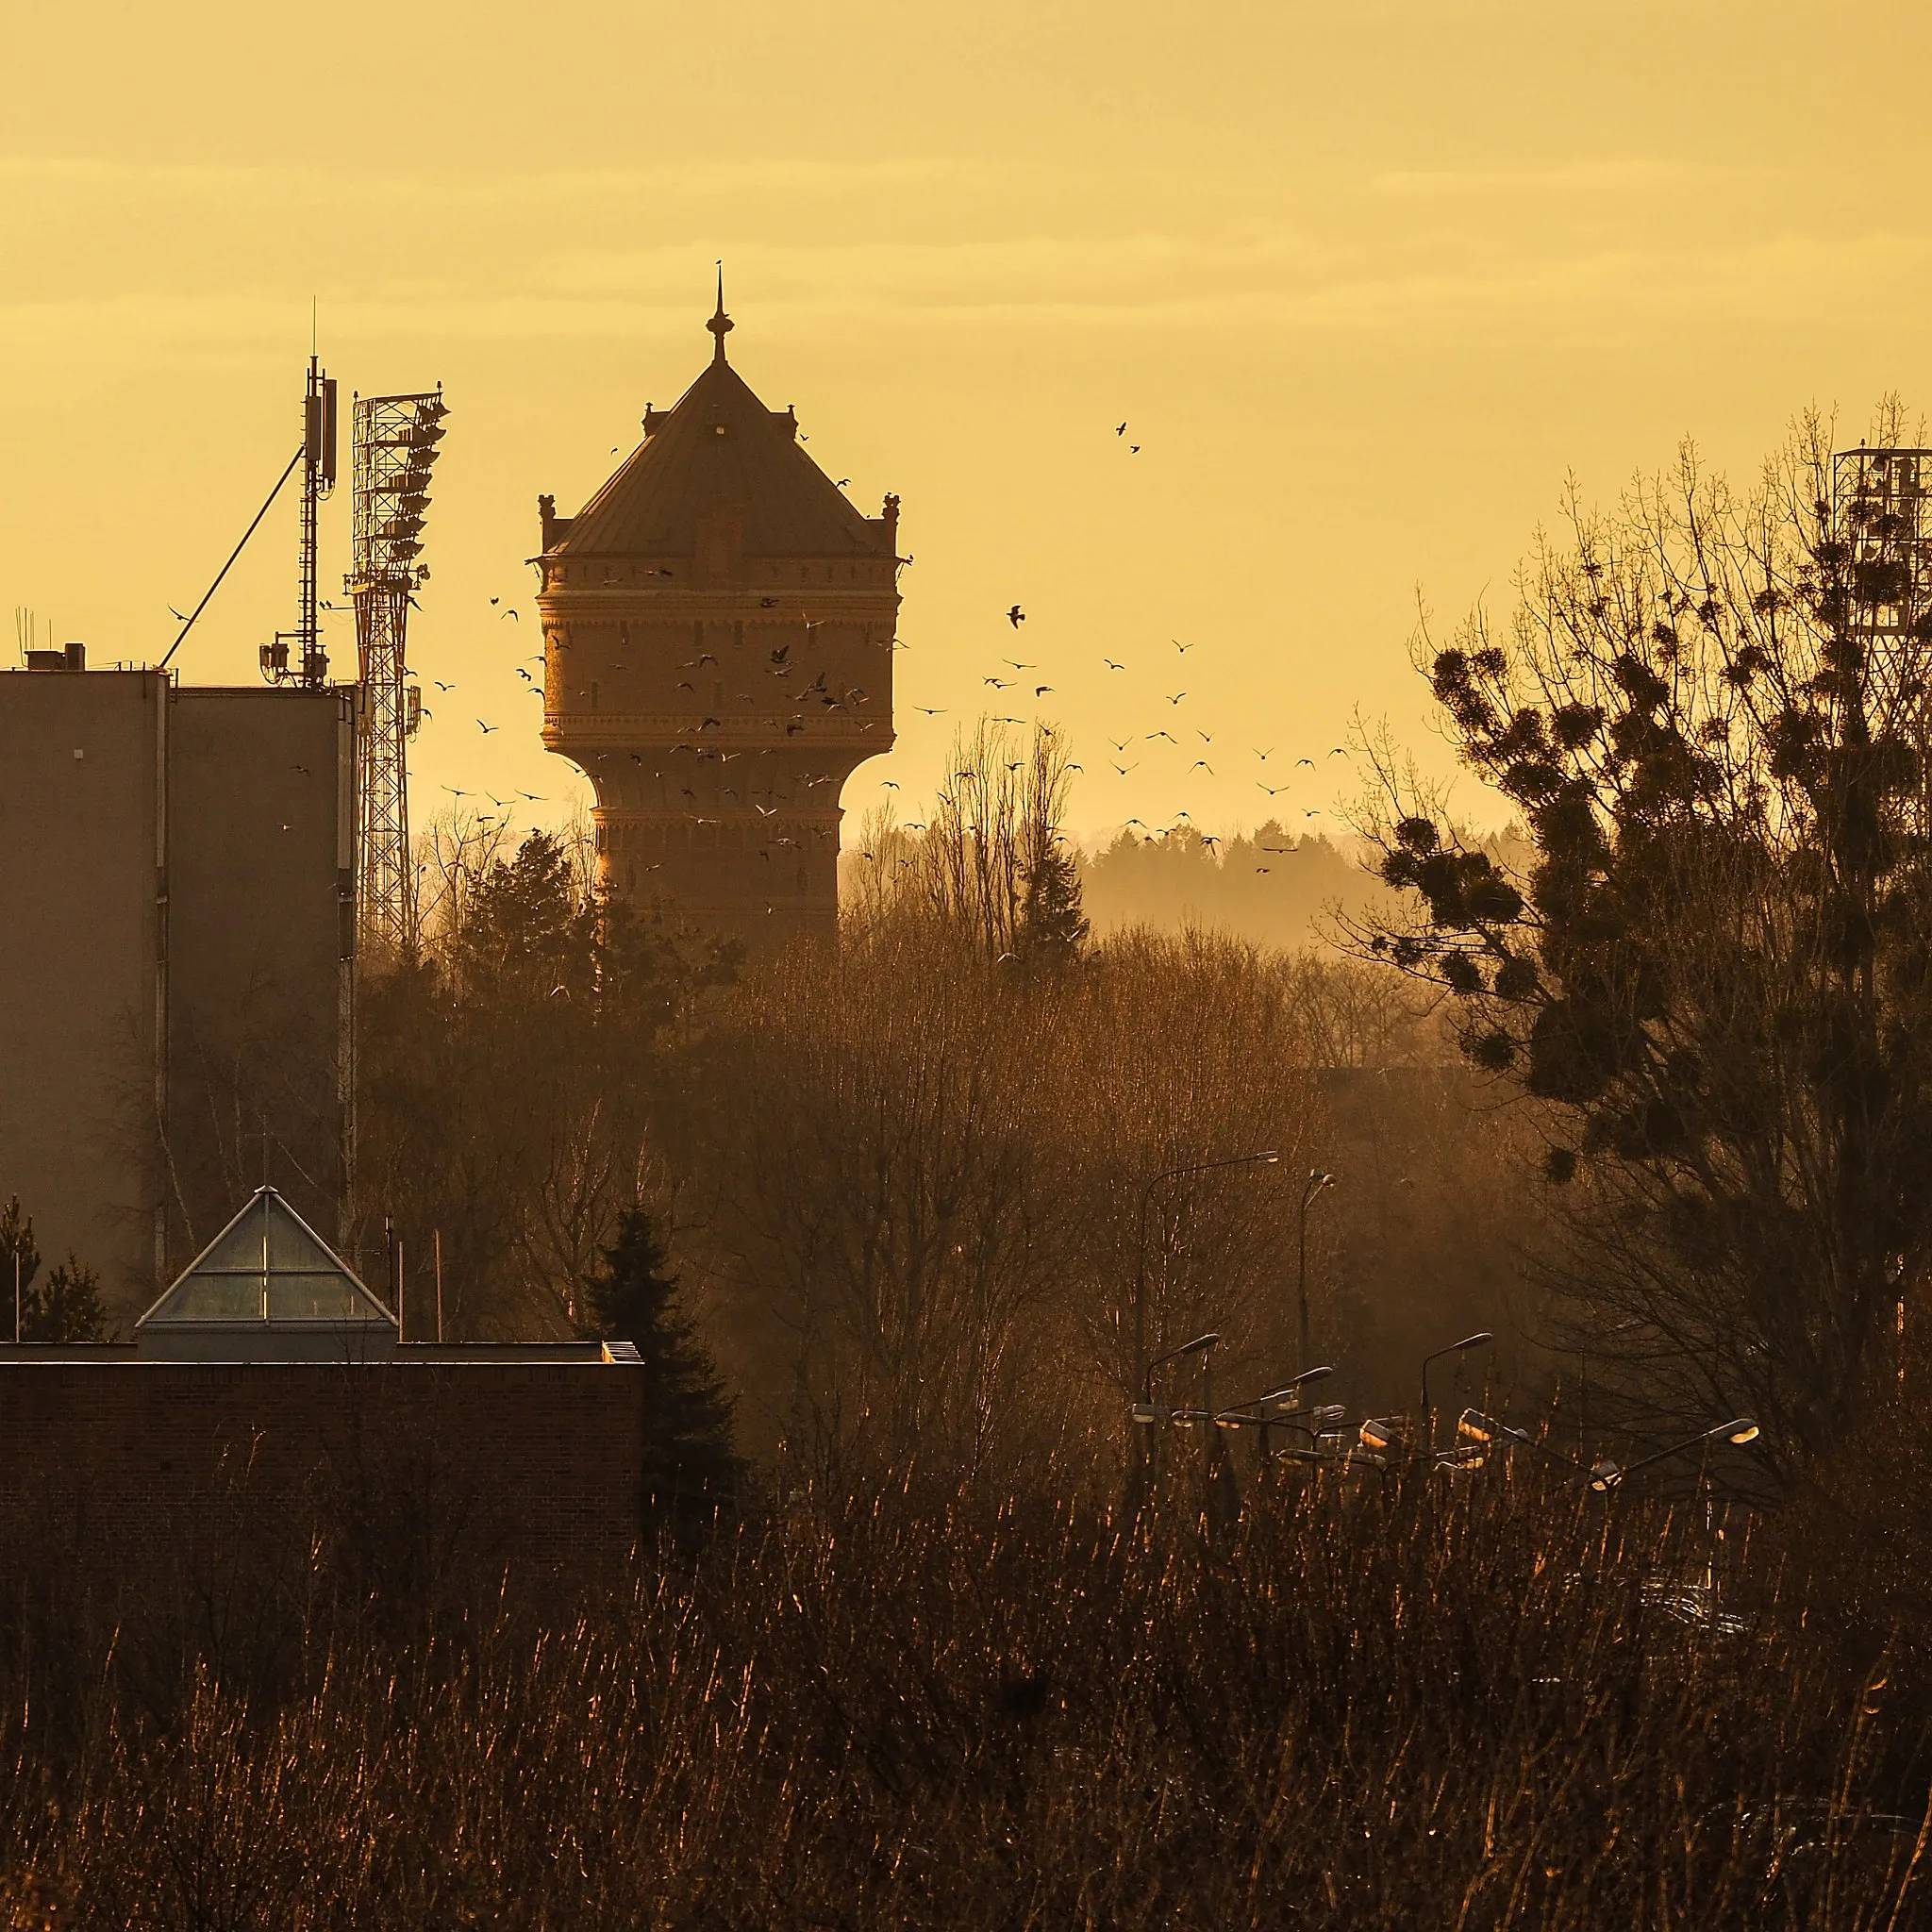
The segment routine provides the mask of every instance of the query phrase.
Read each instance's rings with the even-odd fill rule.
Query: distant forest
[[[1171,931],[1191,927],[1222,931],[1255,943],[1292,950],[1336,941],[1338,919],[1388,918],[1396,908],[1398,895],[1366,866],[1379,864],[1380,855],[1360,853],[1352,840],[1338,843],[1324,836],[1291,833],[1272,818],[1251,833],[1219,839],[1181,824],[1158,837],[1141,837],[1125,828],[1078,859],[1085,909],[1096,938],[1139,925]],[[1512,828],[1492,839],[1474,841],[1505,862],[1530,861],[1521,831]]]
[[[1127,828],[1079,859],[1085,908],[1096,936],[1141,924],[1170,931],[1189,926],[1224,931],[1260,944],[1295,949],[1331,938],[1335,914],[1391,909],[1394,894],[1374,874],[1363,869],[1351,847],[1320,836],[1291,833],[1272,818],[1252,833],[1220,840],[1182,824],[1162,836],[1142,838]]]

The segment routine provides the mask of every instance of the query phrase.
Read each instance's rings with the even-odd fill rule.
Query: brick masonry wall
[[[619,1578],[639,1541],[642,1498],[642,1376],[621,1364],[207,1364],[125,1360],[109,1363],[0,1362],[0,1563],[127,1588],[174,1579],[198,1589],[247,1574],[263,1589],[295,1587],[324,1572],[375,1593],[430,1592],[509,1573],[521,1580]]]

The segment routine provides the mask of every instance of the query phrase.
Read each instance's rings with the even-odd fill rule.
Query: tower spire
[[[725,361],[724,337],[735,325],[724,310],[723,291],[722,259],[718,264],[716,310],[705,326],[713,334],[715,342],[714,362]]]

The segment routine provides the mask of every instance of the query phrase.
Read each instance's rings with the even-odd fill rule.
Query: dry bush
[[[1203,1541],[1176,1510],[1136,1538],[1067,1498],[1048,1467],[1020,1497],[936,1499],[915,1479],[836,1492],[810,1488],[711,1548],[692,1571],[663,1567],[627,1596],[532,1623],[511,1595],[439,1632],[394,1643],[341,1606],[309,1609],[299,1670],[272,1687],[192,1655],[165,1703],[127,1695],[127,1635],[11,1628],[0,1655],[0,1924],[133,1928],[317,1928],[374,1924],[556,1928],[1103,1926],[1124,1932],[1243,1926],[1536,1928],[1712,1926],[1839,1932],[1924,1924],[1925,1709],[1873,1695],[1873,1674],[1837,1674],[1804,1632],[1807,1607],[1735,1532],[1724,1557],[1738,1624],[1682,1623],[1645,1586],[1699,1573],[1714,1553],[1696,1515],[1555,1486],[1521,1461],[1445,1490],[1293,1482],[1259,1489],[1231,1540]],[[61,1649],[88,1653],[64,1699],[43,1695]],[[167,1607],[149,1596],[126,1612],[167,1634]]]

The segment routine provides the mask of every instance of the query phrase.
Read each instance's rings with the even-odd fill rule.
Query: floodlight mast
[[[1863,446],[1832,454],[1831,542],[1824,591],[1826,609],[1834,623],[1864,642],[1878,676],[1890,684],[1911,725],[1915,748],[1923,753],[1932,731],[1924,676],[1928,646],[1932,646],[1932,448]]]
[[[364,947],[378,956],[405,956],[416,946],[418,914],[408,833],[407,744],[422,717],[421,687],[407,685],[407,618],[413,592],[429,575],[420,558],[430,477],[447,408],[439,391],[355,399],[353,460],[353,568],[345,582],[355,608],[358,658],[358,702],[360,936]]]

